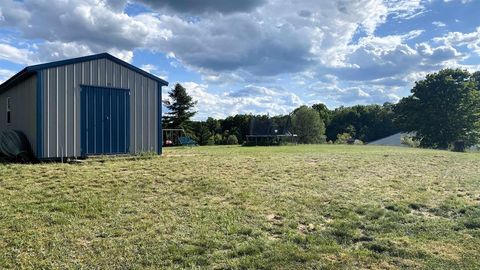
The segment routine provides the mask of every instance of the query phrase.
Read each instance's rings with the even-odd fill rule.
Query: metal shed
[[[107,53],[82,57],[26,67],[0,86],[0,130],[11,129],[22,131],[27,137],[36,156],[40,159],[52,159],[70,157],[83,157],[91,155],[100,155],[151,152],[162,153],[162,134],[161,117],[162,113],[161,98],[162,86],[168,86],[167,82]]]

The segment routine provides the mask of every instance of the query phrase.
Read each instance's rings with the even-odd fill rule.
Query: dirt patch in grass
[[[299,224],[298,227],[297,226],[299,232],[303,234],[308,234],[316,232],[318,228],[318,226],[316,226],[312,223],[308,223],[310,224]],[[325,227],[321,228],[324,229],[324,228]]]

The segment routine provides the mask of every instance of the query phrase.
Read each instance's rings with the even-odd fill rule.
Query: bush
[[[343,134],[338,134],[337,136],[337,140],[334,142],[337,144],[347,144],[351,139],[352,141],[352,138],[350,134],[348,133],[341,133]]]
[[[453,147],[452,151],[457,152],[465,152],[466,148],[465,142],[462,140],[458,140],[453,143]]]
[[[224,143],[224,139],[222,135],[220,134],[215,134],[214,137],[214,144],[219,145],[225,144]]]
[[[415,148],[420,146],[420,142],[419,141],[414,139],[413,136],[408,135],[404,135],[402,136],[401,137],[401,144],[411,147]]]
[[[325,135],[321,135],[319,138],[319,139],[318,143],[323,144],[327,143],[327,136]]]
[[[238,144],[238,140],[236,136],[234,135],[229,135],[227,139],[227,144],[230,145],[236,145]]]
[[[207,142],[207,145],[214,145],[215,143],[215,136],[210,136]]]

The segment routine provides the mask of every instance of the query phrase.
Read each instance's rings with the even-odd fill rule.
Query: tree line
[[[201,145],[226,144],[241,144],[247,140],[247,135],[269,135],[293,133],[298,135],[298,142],[307,144],[316,143],[343,143],[356,141],[371,142],[399,132],[411,132],[422,147],[446,149],[456,142],[461,140],[466,146],[478,144],[480,135],[480,72],[472,73],[458,69],[447,69],[427,75],[425,79],[415,83],[410,96],[404,98],[396,104],[388,103],[381,105],[359,105],[330,109],[321,103],[310,106],[300,106],[287,115],[273,116],[265,115],[239,114],[221,119],[208,118],[204,121],[189,121],[195,113],[194,108],[196,103],[188,94],[185,88],[178,83],[169,93],[170,101],[164,101],[168,111],[163,120],[164,128],[182,128]]]

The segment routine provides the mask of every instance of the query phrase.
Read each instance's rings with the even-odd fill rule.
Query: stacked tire
[[[34,156],[32,152],[30,144],[26,136],[22,132],[14,130],[5,130],[0,133],[0,155],[3,159],[8,161],[23,162],[30,162],[34,161]]]

